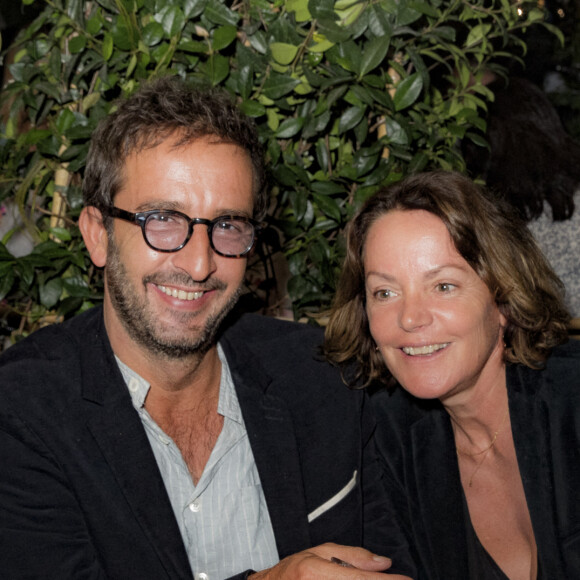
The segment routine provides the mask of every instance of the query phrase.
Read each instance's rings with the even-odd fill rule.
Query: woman
[[[325,351],[330,360],[347,366],[344,373],[350,384],[377,381],[398,386],[373,396],[378,422],[376,442],[384,459],[386,491],[397,506],[422,578],[457,579],[580,579],[580,343],[566,344],[568,314],[562,302],[562,286],[526,228],[500,202],[489,198],[468,179],[453,173],[434,172],[413,176],[373,195],[347,227],[347,255],[326,334]]]

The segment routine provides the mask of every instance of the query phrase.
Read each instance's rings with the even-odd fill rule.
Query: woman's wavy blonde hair
[[[368,199],[346,228],[346,255],[325,335],[324,351],[327,358],[342,368],[344,381],[351,386],[366,386],[376,380],[389,384],[394,382],[370,334],[365,301],[365,277],[363,255],[367,234],[373,223],[384,214],[396,210],[425,210],[439,217],[444,223],[457,250],[486,284],[501,312],[506,317],[504,361],[514,363],[520,363],[533,368],[542,368],[553,347],[566,341],[568,337],[567,326],[570,316],[564,304],[564,287],[537,245],[531,233],[510,207],[462,175],[451,172],[436,171],[417,174],[382,189]]]

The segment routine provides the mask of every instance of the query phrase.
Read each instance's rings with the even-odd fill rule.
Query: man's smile
[[[161,291],[167,295],[180,300],[184,300],[189,301],[196,300],[202,297],[205,291],[185,291],[180,289],[167,287],[162,285],[156,285]]]

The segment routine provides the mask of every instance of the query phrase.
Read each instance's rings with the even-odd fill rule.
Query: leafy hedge
[[[357,206],[382,184],[423,168],[463,169],[455,143],[464,137],[476,140],[483,125],[480,114],[489,95],[481,80],[484,70],[501,70],[502,62],[524,52],[521,32],[533,23],[545,24],[536,2],[433,0],[234,0],[36,0],[45,7],[33,24],[21,33],[10,51],[12,81],[3,89],[4,115],[0,145],[0,199],[16,202],[36,246],[30,254],[16,258],[5,248],[11,232],[0,243],[0,287],[4,324],[17,329],[14,338],[100,301],[101,275],[91,266],[75,223],[81,205],[80,184],[91,132],[102,117],[109,113],[117,96],[133,92],[143,81],[156,75],[177,74],[193,82],[224,86],[236,97],[242,109],[256,120],[266,148],[273,189],[265,256],[282,251],[289,271],[288,290],[296,316],[318,311],[329,303],[342,253],[341,230]],[[258,255],[262,271],[254,280],[270,277],[271,262]]]

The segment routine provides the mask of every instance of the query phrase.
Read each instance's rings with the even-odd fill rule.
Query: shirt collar
[[[243,420],[239,403],[228,363],[221,345],[218,343],[217,348],[220,361],[222,365],[222,369],[220,381],[220,390],[218,404],[218,413],[238,423],[243,424]],[[116,360],[124,379],[132,400],[133,406],[138,410],[144,407],[145,401],[151,385],[142,377],[124,363],[115,355]]]

